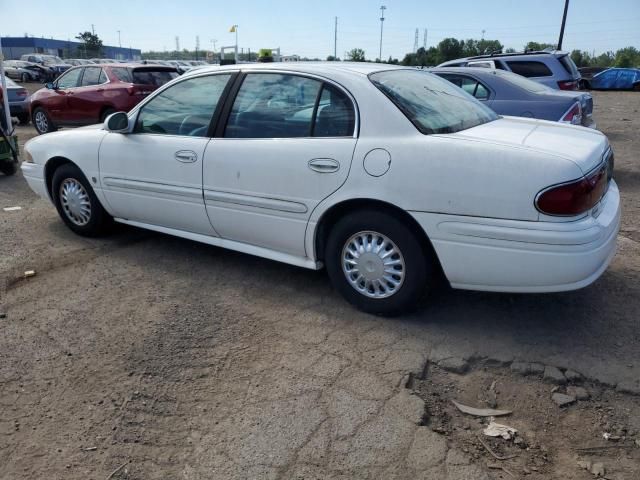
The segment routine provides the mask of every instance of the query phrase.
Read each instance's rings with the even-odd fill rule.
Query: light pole
[[[565,26],[569,3],[569,0],[565,0],[564,12],[563,15],[561,27],[558,44],[557,49],[560,50],[562,49],[562,45],[563,41]]]
[[[380,19],[381,23],[380,38],[379,57],[379,61],[382,62],[382,49],[383,29],[383,23],[385,19],[384,16],[384,11],[385,11],[387,7],[383,5],[380,8],[381,12],[381,16]]]
[[[122,48],[121,43],[121,32],[119,29],[117,32],[118,34],[119,48]]]

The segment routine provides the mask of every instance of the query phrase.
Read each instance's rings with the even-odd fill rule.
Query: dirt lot
[[[578,461],[602,462],[608,479],[632,479],[640,468],[640,396],[640,358],[640,167],[637,156],[640,146],[640,94],[595,92],[596,121],[612,142],[616,155],[615,177],[621,189],[624,211],[618,254],[609,270],[594,285],[577,292],[549,295],[505,295],[443,290],[431,294],[417,314],[397,319],[378,318],[355,312],[332,290],[324,273],[309,271],[150,232],[122,227],[105,239],[80,239],[63,226],[51,205],[33,195],[20,175],[0,178],[0,207],[21,206],[22,210],[0,213],[0,470],[0,479],[110,479],[353,478],[413,479],[418,478],[594,478]],[[514,411],[497,421],[517,428],[519,440],[486,439],[487,446],[498,456],[519,456],[498,461],[476,438],[487,422],[463,415],[451,405],[451,398],[476,407],[496,406]],[[543,382],[542,374],[523,376],[516,373],[518,362],[537,362],[544,366],[579,372],[566,386]],[[551,401],[552,390],[569,393],[574,386],[584,386],[591,397],[561,408]],[[18,127],[21,142],[34,134],[32,127]],[[25,270],[36,270],[36,277],[23,279]]]

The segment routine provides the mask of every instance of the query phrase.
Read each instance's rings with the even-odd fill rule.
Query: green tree
[[[326,59],[326,61],[341,61],[340,58],[336,57],[332,55],[329,55]]]
[[[454,38],[445,38],[438,44],[437,48],[440,58],[440,62],[442,62],[459,58],[463,56],[464,41],[460,41]]]
[[[615,55],[615,66],[620,67],[627,68],[631,67],[640,66],[640,51],[634,47],[629,46],[618,50]]]
[[[355,48],[348,52],[347,55],[348,60],[356,62],[365,62],[365,53],[363,49],[357,48]]]
[[[573,50],[570,55],[571,59],[573,60],[577,67],[584,67],[592,65],[593,60],[591,56],[588,52],[579,50]]]
[[[516,49],[510,47],[505,50],[505,53],[516,53]]]
[[[81,50],[85,55],[87,57],[97,56],[101,56],[103,44],[102,40],[95,34],[89,31],[85,31],[78,34],[75,38],[82,41],[83,43]]]
[[[547,48],[552,49],[556,49],[556,45],[555,44],[545,43],[541,43],[530,41],[525,45],[524,50],[527,51],[539,51],[547,49]]]

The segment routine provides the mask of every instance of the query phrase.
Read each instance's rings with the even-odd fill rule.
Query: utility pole
[[[562,49],[562,46],[565,28],[566,19],[569,5],[569,0],[565,0],[564,12],[563,15],[561,27],[558,44],[557,49],[560,50]]]
[[[484,40],[484,38],[486,30],[483,29],[482,31],[482,35],[481,39]]]
[[[387,7],[383,5],[380,8],[381,12],[381,16],[380,19],[381,23],[380,38],[379,57],[379,61],[382,62],[382,50],[383,30],[383,23],[385,19],[384,15],[384,11],[385,11]]]
[[[427,39],[428,31],[425,27],[424,31],[423,42],[423,47],[426,52],[427,46]]]
[[[419,37],[419,30],[420,29],[416,28],[414,38],[414,42],[413,53],[416,53],[418,49]]]
[[[117,32],[118,34],[119,48],[122,48],[121,43],[121,32],[119,29]]]
[[[91,24],[92,30],[92,34],[95,35],[95,31],[94,24]]]
[[[200,47],[200,39],[198,35],[196,36],[195,53],[195,59],[197,62],[198,58],[198,51]]]
[[[337,60],[337,32],[338,22],[338,18],[336,15],[335,19],[334,30],[334,60]]]

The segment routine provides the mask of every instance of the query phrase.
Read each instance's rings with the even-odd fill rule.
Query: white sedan
[[[30,140],[25,147],[24,176],[33,190],[52,201],[67,226],[82,236],[104,233],[112,220],[313,269],[325,267],[336,289],[353,304],[367,312],[393,314],[412,308],[441,273],[454,288],[510,292],[546,292],[579,289],[598,279],[614,256],[620,220],[620,194],[612,177],[613,154],[605,136],[591,129],[531,119],[500,117],[450,82],[419,70],[376,64],[315,63],[238,65],[197,69],[180,77],[150,95],[129,113],[115,112],[101,125],[48,134]]]

